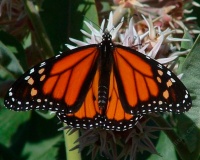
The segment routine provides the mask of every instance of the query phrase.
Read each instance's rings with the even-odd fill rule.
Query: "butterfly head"
[[[109,52],[107,51],[113,48],[112,35],[107,31],[109,30],[105,30],[104,35],[103,33],[101,44],[100,42],[99,46],[103,52]]]

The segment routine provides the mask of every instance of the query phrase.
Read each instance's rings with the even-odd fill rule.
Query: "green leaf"
[[[193,45],[193,39],[189,32],[185,30],[184,32],[183,39],[188,39],[191,41],[182,41],[181,44],[181,48],[186,49],[191,49]]]
[[[189,112],[186,113],[187,116],[193,120],[198,127],[199,129],[200,127],[200,116],[199,118],[200,112],[199,106],[200,102],[200,71],[199,73],[200,67],[199,63],[200,57],[200,53],[199,55],[200,47],[200,35],[195,42],[193,47],[190,52],[185,61],[182,68],[182,71],[184,74],[181,80],[183,81],[183,82],[189,90],[192,97],[192,107]]]
[[[0,71],[1,74],[0,74],[2,78],[6,76],[7,73],[8,75],[8,73],[14,77],[18,77],[20,75],[24,72],[21,66],[18,61],[18,60],[8,47],[6,47],[1,41],[0,43],[0,57],[1,57],[0,61],[0,65],[2,69]]]
[[[39,160],[52,159],[56,159],[57,154],[58,156],[59,147],[57,146],[63,139],[62,135],[59,135],[48,139],[44,139],[36,143],[32,142],[27,142],[23,150],[22,157],[28,157],[29,160]]]
[[[153,154],[147,159],[150,160],[159,160],[163,159],[163,160],[167,159],[174,160],[178,160],[176,154],[175,147],[174,149],[173,144],[166,135],[165,133],[161,132],[160,136],[159,137],[158,144],[157,142],[156,148],[158,152],[160,155],[160,156]]]
[[[193,121],[183,114],[181,115],[176,115],[178,121],[177,126],[177,131],[178,133],[180,138],[178,139],[183,139],[185,142],[188,148],[188,150],[192,153],[193,151],[194,153],[196,149],[200,147],[199,144],[200,146],[200,139],[199,141],[200,134],[199,130],[195,123]],[[195,159],[195,153],[192,154],[193,159]]]
[[[27,68],[26,58],[25,55],[25,51],[21,43],[13,36],[6,32],[2,31],[0,31],[0,40],[12,53],[17,59],[24,70],[25,69]]]
[[[16,140],[12,140],[12,136],[17,132],[19,126],[26,122],[26,121],[30,119],[30,112],[22,112],[16,113],[18,112],[11,111],[7,109],[2,107],[0,111],[0,144],[4,145],[4,146],[8,147]],[[21,129],[18,134],[22,133],[25,130]]]
[[[182,67],[182,73],[184,73],[183,77],[181,79],[188,89],[192,98],[192,108],[186,113],[184,114],[188,117],[181,116],[177,116],[178,120],[178,130],[184,138],[183,138],[185,141],[189,149],[192,154],[192,159],[198,159],[198,158],[200,154],[200,138],[199,140],[200,134],[200,110],[199,106],[200,102],[200,71],[199,73],[200,67],[199,62],[200,56],[199,52],[200,48],[200,37],[199,35],[195,42],[193,47],[192,47],[191,51],[185,60]]]
[[[29,0],[23,0],[24,7],[28,17],[31,22],[33,30],[34,30],[34,35],[37,41],[38,47],[43,50],[43,58],[50,57],[52,57],[54,55],[54,51],[53,50],[45,29],[42,21],[40,17],[40,15],[36,5],[31,1]]]

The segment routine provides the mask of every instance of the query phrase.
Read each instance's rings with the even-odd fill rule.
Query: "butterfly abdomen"
[[[98,92],[98,104],[100,108],[105,109],[106,105],[107,107],[108,97],[108,86],[102,85],[100,87],[99,85]]]
[[[107,107],[109,90],[110,78],[111,69],[113,64],[113,58],[111,53],[113,52],[113,44],[111,35],[109,33],[105,33],[102,39],[102,43],[100,43],[99,48],[100,53],[99,66],[100,75],[99,79],[98,92],[98,104],[100,108],[101,110],[102,108],[102,113],[105,113],[106,107]]]

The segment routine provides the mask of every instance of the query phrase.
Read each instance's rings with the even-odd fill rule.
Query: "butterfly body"
[[[119,45],[115,45],[112,41],[111,35],[106,31],[102,38],[102,42],[98,44],[94,44],[78,48],[51,58],[33,67],[17,80],[9,90],[4,101],[6,107],[12,110],[19,111],[23,111],[35,109],[48,110],[55,111],[60,120],[73,127],[89,129],[92,128],[101,128],[109,130],[113,130],[122,131],[134,127],[135,123],[145,114],[155,112],[171,112],[180,113],[189,110],[192,104],[190,96],[187,90],[180,80],[168,69],[149,57],[130,48]]]
[[[110,75],[113,62],[113,57],[111,53],[113,52],[113,43],[111,39],[112,39],[111,35],[109,33],[105,33],[103,37],[102,43],[99,44],[100,55],[99,60],[99,64],[98,69],[100,73],[99,74],[98,91],[98,104],[101,109],[104,114],[107,107],[107,105],[109,98],[109,89]]]

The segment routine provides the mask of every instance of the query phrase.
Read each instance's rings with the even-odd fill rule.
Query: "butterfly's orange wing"
[[[65,122],[66,123],[71,126],[78,128],[83,128],[87,129],[96,128],[103,128],[109,130],[126,130],[133,127],[135,124],[142,116],[138,115],[139,116],[135,116],[131,114],[125,112],[120,101],[119,97],[118,86],[117,88],[116,78],[114,77],[113,70],[112,71],[110,76],[109,97],[108,103],[107,106],[105,113],[103,113],[103,112],[98,105],[98,89],[99,73],[99,69],[96,73],[89,90],[84,101],[82,105],[78,111],[71,114],[59,113],[57,113],[57,115],[61,121]]]
[[[49,59],[32,68],[16,81],[7,94],[4,102],[7,108],[18,111],[23,111],[33,109],[42,109],[55,111],[60,119],[70,125],[79,128],[95,128],[100,127],[109,130],[125,130],[133,127],[136,122],[146,113],[155,112],[172,111],[178,113],[186,111],[191,107],[191,99],[187,90],[180,80],[168,69],[154,60],[130,48],[119,45],[114,45],[111,40],[111,35],[105,31],[102,42],[96,45],[90,45],[72,50],[66,54],[64,53]],[[99,107],[99,102],[108,106]],[[106,90],[98,89],[105,87]]]
[[[165,111],[174,112],[178,113],[186,111],[191,107],[191,101],[190,96],[187,90],[180,80],[169,70],[165,67],[154,60],[145,55],[134,50],[126,47],[120,46],[116,46],[113,53],[114,61],[114,72],[119,92],[120,100],[124,109],[128,113],[135,114],[144,114],[152,112],[161,112]]]
[[[63,53],[47,60],[32,68],[16,81],[12,87],[8,92],[5,98],[5,105],[10,109],[20,111],[20,110],[41,109],[45,109],[55,111],[65,112],[69,113],[77,111],[81,106],[84,100],[89,87],[97,69],[97,60],[99,53],[97,50],[96,44],[84,47],[75,49],[66,53]]]

